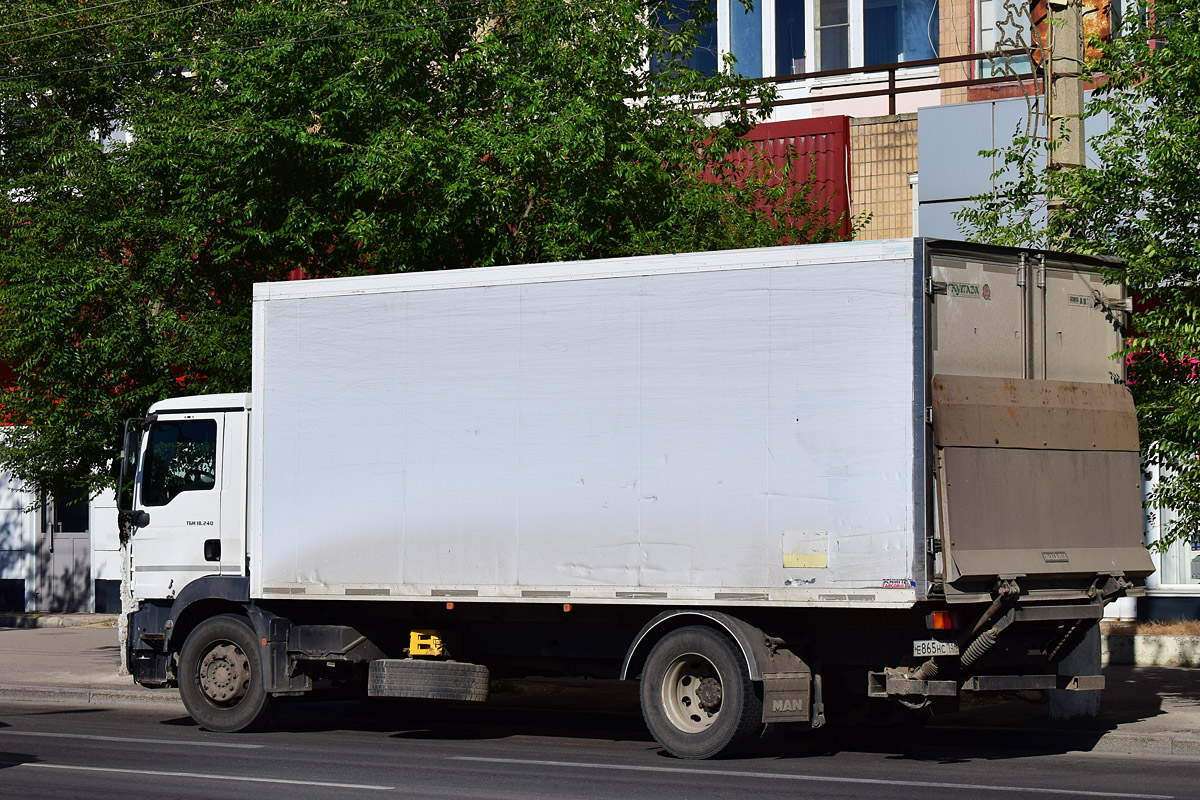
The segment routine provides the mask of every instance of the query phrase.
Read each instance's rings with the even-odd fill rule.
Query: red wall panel
[[[848,236],[851,230],[850,197],[850,118],[843,115],[810,119],[760,124],[752,129],[744,138],[757,144],[776,166],[781,166],[791,153],[793,179],[803,183],[812,171],[815,182],[813,188],[815,204],[828,206],[830,221],[840,218],[839,229],[844,236]]]

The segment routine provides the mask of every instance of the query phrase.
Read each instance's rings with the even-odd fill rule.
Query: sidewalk
[[[949,734],[976,732],[1021,742],[1040,737],[1052,739],[1066,749],[1119,754],[1200,756],[1200,670],[1183,667],[1111,665],[1103,670],[1107,680],[1099,718],[1061,723],[1047,722],[1045,706],[1021,701],[968,700],[961,711],[945,717],[935,717],[928,727],[933,731]],[[176,689],[147,689],[136,686],[130,677],[117,675],[120,658],[114,617],[101,615],[76,615],[70,627],[59,622],[37,627],[13,627],[0,617],[0,701],[56,701],[104,705],[151,703],[184,712]],[[579,695],[565,683],[541,703],[578,704]],[[505,706],[520,698],[495,698]]]
[[[78,627],[117,627],[117,614],[77,613],[63,614],[44,612],[34,612],[17,614],[0,614],[0,629],[11,628],[55,628]]]
[[[175,689],[152,690],[138,687],[129,676],[119,675],[120,655],[115,615],[86,615],[0,616],[0,700],[28,700],[110,704],[140,703],[175,704],[182,711],[182,704]]]
[[[1016,742],[1057,741],[1066,749],[1115,754],[1200,756],[1200,670],[1184,667],[1109,665],[1103,668],[1107,688],[1101,693],[1100,714],[1097,718],[1054,722],[1048,720],[1045,705],[1004,698],[972,698],[963,702],[963,710],[941,719],[935,717],[928,727],[948,732],[993,731],[999,736],[1008,736]]]

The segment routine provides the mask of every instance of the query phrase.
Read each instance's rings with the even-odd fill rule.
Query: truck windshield
[[[145,460],[141,502],[146,506],[160,506],[168,503],[181,492],[213,489],[215,483],[217,426],[215,420],[192,420],[188,421],[158,423],[152,426]]]

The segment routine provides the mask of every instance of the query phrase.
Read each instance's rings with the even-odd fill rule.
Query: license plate
[[[917,640],[913,642],[913,655],[919,657],[942,656],[948,656],[959,655],[959,649],[957,643],[944,641],[932,640]]]

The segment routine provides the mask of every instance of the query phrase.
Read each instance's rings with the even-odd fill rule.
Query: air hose
[[[960,663],[962,667],[967,667],[979,660],[996,642],[996,636],[997,630],[994,628],[979,635],[967,648],[960,657]]]
[[[913,680],[919,680],[923,681],[935,678],[939,672],[939,666],[933,658],[930,658],[911,673],[909,677]]]

